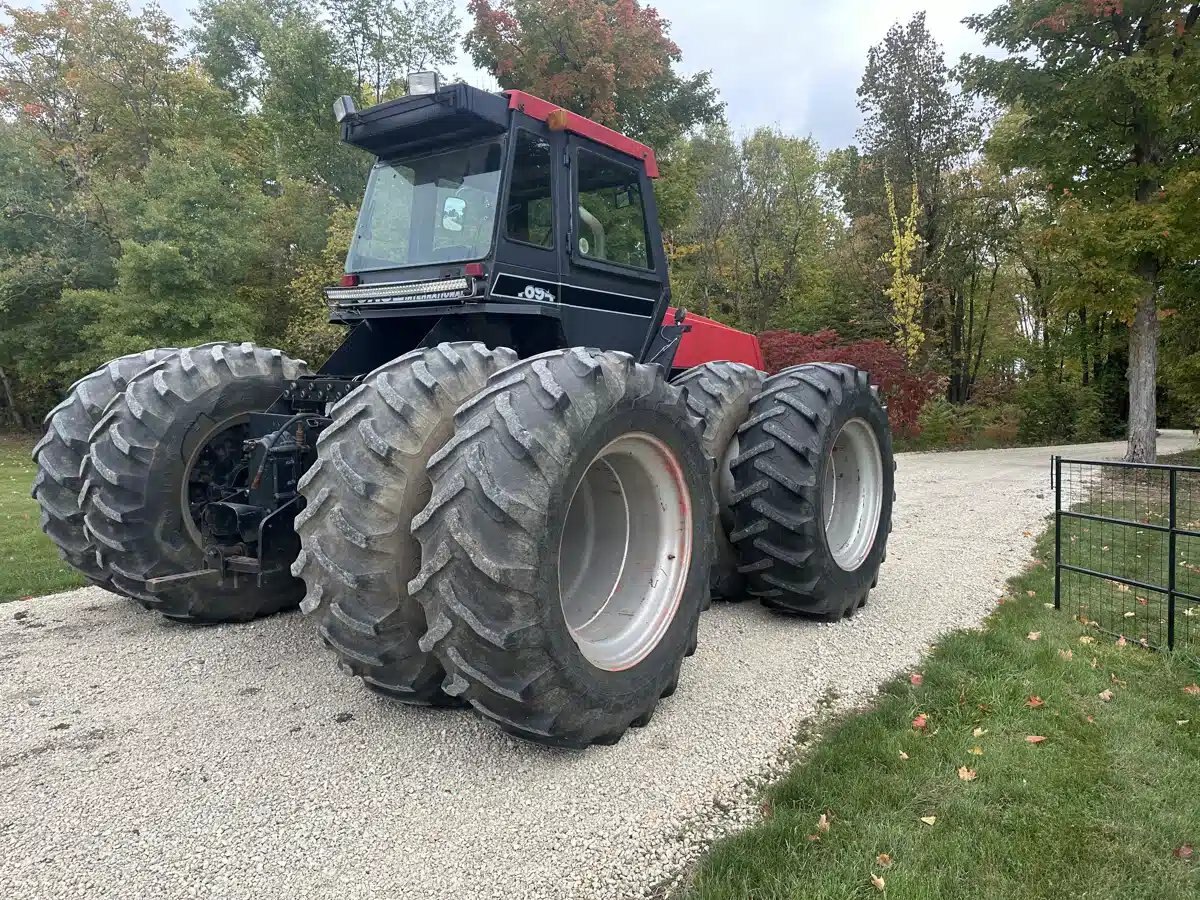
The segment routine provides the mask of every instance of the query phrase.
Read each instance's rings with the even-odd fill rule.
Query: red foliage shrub
[[[759,336],[768,372],[774,373],[793,365],[810,362],[839,362],[853,365],[868,372],[873,383],[879,386],[889,406],[889,414],[893,430],[906,437],[915,437],[919,430],[917,422],[921,410],[938,392],[938,380],[933,373],[913,371],[900,351],[884,341],[874,340],[844,343],[836,331],[824,330],[814,334],[780,331],[765,332]]]

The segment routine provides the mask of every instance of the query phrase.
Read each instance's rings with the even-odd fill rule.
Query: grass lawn
[[[915,685],[907,675],[886,687],[876,708],[833,724],[809,757],[766,793],[763,823],[718,845],[701,861],[682,896],[695,900],[781,898],[1029,898],[1197,898],[1200,893],[1200,673],[1184,655],[1155,654],[1085,627],[1045,606],[1053,596],[1053,533],[1040,539],[1033,568],[1017,579],[983,630],[951,634],[921,663]]]
[[[0,602],[36,595],[46,594],[81,586],[85,582],[59,558],[57,551],[41,531],[39,509],[29,494],[34,474],[34,467],[30,455],[35,438],[0,434]]]

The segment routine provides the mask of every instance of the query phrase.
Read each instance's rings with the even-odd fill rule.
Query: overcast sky
[[[960,23],[965,15],[992,10],[1000,0],[648,0],[671,24],[671,35],[683,52],[683,72],[709,69],[726,105],[727,119],[740,134],[760,125],[777,125],[791,133],[814,136],[826,149],[852,143],[859,120],[856,92],[865,65],[868,48],[880,41],[893,22],[908,19],[916,11],[926,9],[930,30],[944,46],[948,62],[955,63],[963,52],[977,52],[983,47],[976,34]],[[452,72],[482,87],[490,81],[463,56]],[[168,11],[184,21],[193,0],[160,0]],[[464,30],[470,25],[466,0],[456,0]]]
[[[648,0],[671,24],[671,36],[683,51],[683,70],[688,73],[709,69],[725,103],[727,118],[736,131],[746,132],[760,125],[778,125],[789,133],[814,136],[825,148],[849,145],[860,122],[856,95],[870,46],[879,43],[893,22],[906,20],[924,8],[931,33],[944,45],[948,62],[954,65],[963,52],[979,52],[983,46],[978,35],[960,22],[967,15],[996,8],[1000,0],[728,0]],[[464,57],[457,71],[470,82],[483,83]],[[456,0],[466,29],[466,0]]]

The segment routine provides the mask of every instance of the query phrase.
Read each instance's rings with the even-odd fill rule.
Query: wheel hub
[[[824,529],[830,551],[837,565],[845,571],[855,571],[864,563],[874,545],[882,509],[883,475],[882,457],[878,441],[871,427],[864,419],[855,418],[846,423],[836,437],[825,466],[823,501]]]
[[[666,633],[679,606],[689,570],[692,547],[692,506],[680,464],[669,447],[648,433],[632,432],[611,442],[593,459],[569,504],[558,551],[560,604],[569,630],[584,657],[597,668],[616,672],[637,665],[653,651]]]

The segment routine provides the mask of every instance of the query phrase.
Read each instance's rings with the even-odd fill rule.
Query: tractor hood
[[[504,97],[459,83],[445,87],[433,94],[408,96],[378,104],[348,116],[342,123],[342,140],[384,159],[399,153],[408,154],[442,146],[467,143],[503,133],[509,126],[508,100]]]

